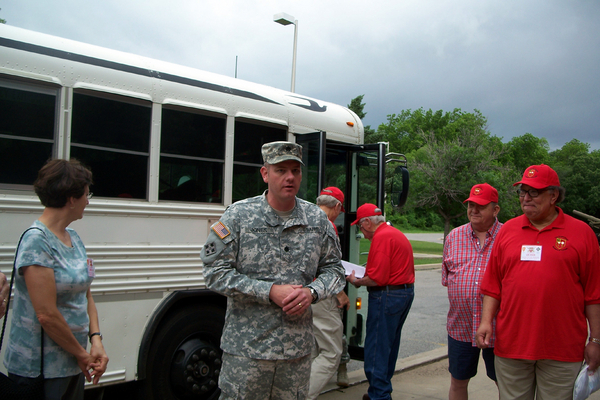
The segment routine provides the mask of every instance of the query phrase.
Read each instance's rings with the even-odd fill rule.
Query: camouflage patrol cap
[[[264,162],[270,164],[275,164],[289,160],[297,161],[304,165],[302,161],[302,146],[296,143],[281,141],[266,143],[262,146],[262,154]]]

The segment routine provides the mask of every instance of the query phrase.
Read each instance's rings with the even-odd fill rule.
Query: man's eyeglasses
[[[93,197],[93,193],[91,192],[90,191],[87,195],[87,198],[88,200],[92,198]]]
[[[528,193],[531,198],[535,198],[537,197],[542,193],[550,189],[547,188],[543,189],[532,189],[526,190],[521,188],[517,190],[519,197],[525,197],[526,193],[527,195]]]

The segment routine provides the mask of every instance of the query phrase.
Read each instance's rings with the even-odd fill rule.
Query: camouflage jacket
[[[265,194],[237,202],[227,209],[219,221],[213,225],[201,254],[204,265],[204,275],[208,288],[229,297],[224,330],[221,340],[221,349],[231,354],[257,359],[291,359],[310,354],[313,345],[312,324],[312,314],[309,308],[303,315],[289,316],[277,305],[268,299],[272,284],[299,284],[314,287],[320,300],[333,296],[345,286],[344,271],[340,261],[341,253],[335,233],[325,214],[316,205],[297,198],[295,210],[285,223],[268,204]]]

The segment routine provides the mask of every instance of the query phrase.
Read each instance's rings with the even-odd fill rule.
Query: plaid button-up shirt
[[[482,306],[482,297],[480,287],[496,236],[503,224],[496,219],[492,227],[488,230],[484,245],[480,246],[479,240],[472,228],[471,222],[453,229],[446,238],[444,246],[442,269],[442,285],[447,286],[450,306],[447,321],[447,329],[449,336],[458,341],[469,342],[476,346],[475,334],[481,320]],[[495,334],[493,334],[491,340],[491,346],[494,346]],[[495,333],[495,319],[493,332]]]

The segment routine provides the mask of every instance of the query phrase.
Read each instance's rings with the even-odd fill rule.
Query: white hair
[[[375,216],[365,217],[359,220],[359,225],[363,223],[366,219],[368,219],[375,225],[380,224],[378,223],[384,222],[386,221],[385,216],[381,215],[377,215]]]
[[[316,202],[317,205],[322,205],[326,206],[330,208],[335,208],[339,202],[341,205],[341,202],[334,197],[330,195],[321,195],[317,197]]]

